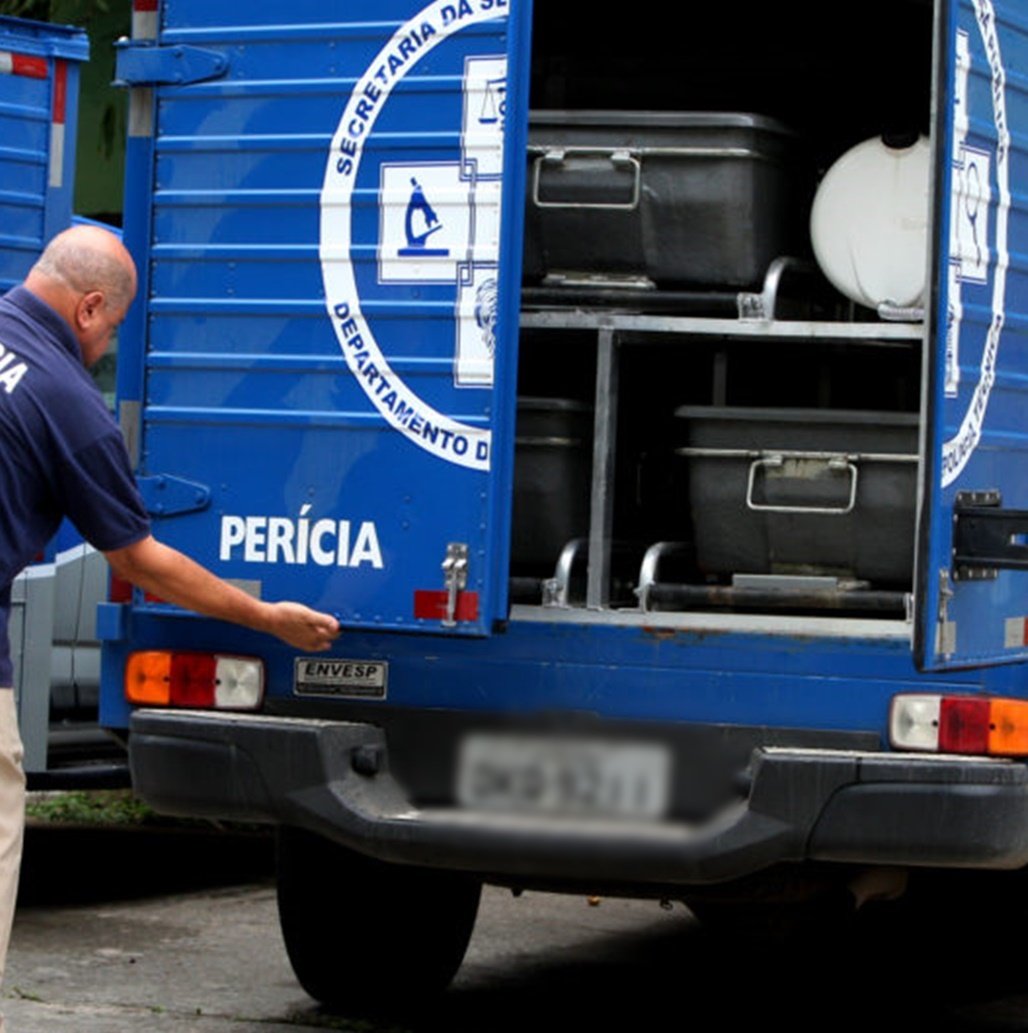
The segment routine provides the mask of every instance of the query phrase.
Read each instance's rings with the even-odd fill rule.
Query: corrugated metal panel
[[[148,273],[142,473],[177,475],[209,486],[214,500],[209,510],[166,521],[158,533],[228,576],[259,582],[266,597],[298,597],[338,612],[347,623],[439,629],[439,622],[414,617],[415,591],[443,589],[442,565],[450,542],[467,544],[471,558],[466,591],[488,601],[461,630],[484,631],[503,602],[507,508],[496,501],[509,486],[510,445],[490,455],[490,434],[512,420],[513,391],[493,393],[491,363],[468,299],[486,278],[496,282],[501,175],[524,175],[518,164],[502,169],[502,118],[488,124],[486,148],[468,125],[467,106],[490,88],[502,103],[508,38],[505,3],[420,4],[399,0],[378,4],[376,23],[327,21],[325,5],[312,2],[233,4],[175,0],[160,8],[160,46],[201,48],[227,58],[225,75],[186,85],[154,87],[153,141],[140,144],[128,177],[152,182],[152,208],[127,213],[127,242],[147,223],[142,261]],[[497,335],[497,381],[514,375],[516,296]],[[407,224],[408,203],[418,188],[427,204],[414,213],[419,229]],[[474,362],[459,357],[471,326],[479,352]],[[360,150],[351,175],[340,174],[341,160],[354,158],[345,140]],[[521,231],[516,220],[504,230],[515,248]],[[420,226],[436,226],[419,245]]]
[[[942,23],[941,73],[947,96],[939,105],[936,216],[939,291],[935,331],[935,372],[929,404],[930,447],[926,486],[930,523],[922,561],[919,658],[928,666],[940,667],[1028,658],[1025,641],[1012,644],[1007,633],[1008,620],[1028,615],[1028,572],[1005,569],[985,578],[953,566],[954,511],[967,492],[995,492],[1002,510],[1028,510],[1028,435],[1024,429],[1028,403],[1028,74],[1028,12],[1017,0],[961,0],[949,5]]]

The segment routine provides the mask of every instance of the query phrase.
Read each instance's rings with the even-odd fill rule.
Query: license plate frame
[[[378,660],[314,657],[300,657],[295,660],[293,692],[299,696],[316,696],[380,701],[387,699],[388,685],[388,662]]]

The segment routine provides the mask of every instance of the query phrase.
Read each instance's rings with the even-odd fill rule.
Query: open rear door
[[[935,294],[931,301],[924,502],[921,513],[916,660],[923,669],[940,669],[1025,659],[1028,655],[1028,405],[1028,84],[1028,10],[1022,0],[941,0],[938,13],[935,127],[934,264]]]
[[[142,368],[120,371],[122,410],[139,425],[139,477],[157,522],[156,535],[267,599],[294,598],[338,614],[344,625],[485,634],[505,614],[525,150],[529,5],[498,0],[381,0],[332,5],[319,1],[135,0],[134,38],[119,53],[118,78],[132,89],[127,241],[146,277],[122,337],[146,339]]]

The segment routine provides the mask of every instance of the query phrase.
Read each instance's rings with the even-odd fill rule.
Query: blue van
[[[317,999],[347,1007],[438,990],[461,964],[483,883],[704,902],[841,888],[858,901],[870,877],[898,894],[912,870],[1021,868],[1028,860],[1028,481],[1023,474],[1028,356],[1028,85],[1028,15],[1015,0],[870,0],[839,29],[839,8],[807,0],[748,8],[693,4],[686,31],[641,10],[494,0],[381,0],[329,10],[313,0],[236,5],[213,0],[136,1],[136,36],[119,53],[119,76],[131,94],[125,237],[144,276],[123,334],[118,404],[158,536],[261,598],[294,598],[339,615],[344,631],[330,655],[312,656],[147,598],[101,608],[103,723],[127,736],[136,790],[169,813],[272,822],[280,828],[279,901],[284,938],[300,982]]]

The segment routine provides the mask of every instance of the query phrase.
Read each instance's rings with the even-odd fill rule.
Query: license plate
[[[300,695],[324,695],[353,698],[382,700],[386,698],[388,664],[380,661],[328,658],[298,658],[295,665],[294,692]]]
[[[463,740],[459,754],[457,788],[458,803],[467,808],[514,813],[542,813],[584,816],[658,818],[667,812],[670,780],[670,754],[665,746],[658,744],[474,733]]]

